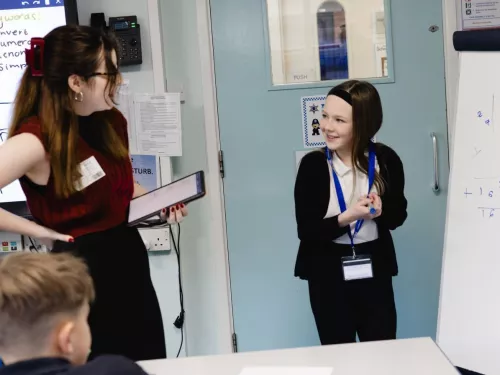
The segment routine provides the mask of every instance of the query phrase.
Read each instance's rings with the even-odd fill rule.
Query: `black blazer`
[[[321,277],[341,276],[341,257],[352,254],[348,246],[339,244],[332,242],[337,238],[347,233],[349,226],[340,227],[338,221],[338,215],[324,220],[328,208],[330,197],[330,174],[324,150],[318,150],[305,155],[302,159],[296,179],[294,195],[295,199],[295,207],[298,235],[300,242],[295,268],[295,276],[306,279],[316,276]],[[382,215],[375,220],[378,227],[379,237],[376,244],[376,258],[373,262],[379,269],[374,274],[381,273],[394,276],[398,274],[398,269],[394,245],[390,231],[395,229],[403,224],[407,217],[407,201],[404,195],[405,177],[402,163],[396,152],[387,146],[377,143],[375,149],[381,175],[385,185],[385,191],[382,197]]]
[[[113,355],[104,355],[81,366],[74,366],[70,364],[68,360],[61,358],[38,358],[19,362],[4,367],[0,367],[0,375],[148,375],[139,365],[124,357]]]

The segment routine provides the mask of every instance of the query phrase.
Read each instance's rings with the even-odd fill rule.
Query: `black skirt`
[[[166,349],[162,317],[156,293],[151,280],[147,250],[137,229],[122,225],[105,231],[86,235],[76,238],[73,244],[57,242],[52,252],[70,252],[86,261],[94,283],[96,298],[90,309],[89,324],[92,335],[92,350],[90,359],[103,354],[116,354],[125,356],[135,361],[166,358]]]

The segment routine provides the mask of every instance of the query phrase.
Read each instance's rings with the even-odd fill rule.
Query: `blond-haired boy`
[[[87,321],[89,310],[89,304],[94,300],[94,288],[85,263],[79,259],[67,254],[21,253],[6,256],[0,259],[0,358],[4,364],[0,367],[0,375],[55,374],[90,374],[94,375],[129,374],[145,375],[144,371],[132,361],[118,356],[102,356],[86,364],[91,342],[91,334]]]

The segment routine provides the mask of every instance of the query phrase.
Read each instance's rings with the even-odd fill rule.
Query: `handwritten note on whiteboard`
[[[485,95],[480,94],[484,99],[473,108],[471,106],[469,117],[471,117],[470,121],[471,131],[466,135],[468,142],[467,149],[463,150],[465,160],[462,161],[462,166],[469,166],[468,177],[461,181],[463,192],[463,205],[470,208],[471,205],[476,208],[475,216],[484,219],[490,219],[496,216],[500,217],[500,168],[498,164],[500,156],[499,148],[500,144],[500,138],[496,133],[500,132],[500,128],[495,130],[497,119],[495,113],[495,108],[499,103],[497,102],[500,97],[495,98],[495,92],[491,92]]]
[[[154,154],[160,156],[182,156],[182,150],[181,112],[180,107],[180,93],[165,93],[163,94],[136,94],[134,100],[135,128],[136,142],[137,152],[141,154]]]
[[[25,49],[30,48],[30,41],[32,37],[43,37],[54,28],[66,24],[66,15],[63,0],[58,0],[41,2],[37,0],[32,1],[0,0],[0,144],[6,140],[11,118],[12,103],[15,97],[20,80],[26,68]],[[26,199],[18,180],[0,190],[0,203],[22,201]]]
[[[500,374],[500,357],[496,354],[500,337],[500,299],[498,292],[500,281],[500,123],[500,73],[500,52],[463,52],[460,57],[460,77],[453,152],[449,185],[447,215],[437,341],[441,348],[454,365],[485,374]],[[433,215],[432,207],[427,207],[428,215]]]
[[[25,55],[25,49],[30,47],[30,39],[33,37],[43,37],[54,28],[65,24],[66,20],[64,4],[60,1],[54,1],[43,6],[37,6],[35,1],[31,2],[27,2],[8,0],[2,0],[0,3],[0,80],[1,84],[0,97],[0,103],[10,103],[14,101],[15,93],[22,75],[26,66]]]
[[[10,184],[0,189],[0,203],[11,202],[16,202],[25,201],[26,198],[18,180],[16,180]],[[0,147],[6,141],[8,134],[8,126],[10,122],[11,118],[11,108],[10,104],[0,104]]]

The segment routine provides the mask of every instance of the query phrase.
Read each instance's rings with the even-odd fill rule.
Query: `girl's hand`
[[[369,204],[371,203],[371,199],[365,196],[360,198],[359,200],[345,211],[339,215],[339,226],[346,226],[360,219],[370,218],[370,213]]]
[[[376,213],[373,215],[371,215],[371,219],[374,219],[379,217],[382,213],[382,201],[379,195],[375,193],[370,193],[369,195],[369,199],[371,199],[371,202],[374,209],[375,207]]]

